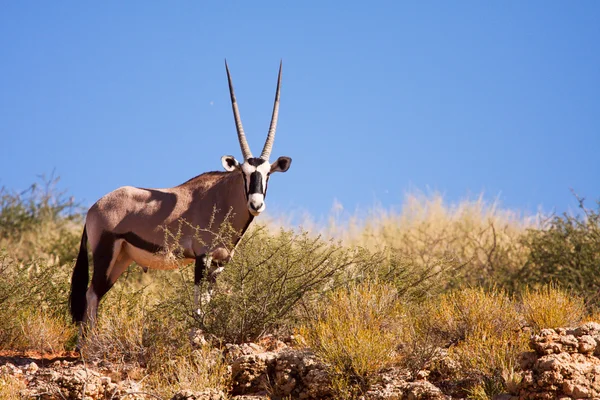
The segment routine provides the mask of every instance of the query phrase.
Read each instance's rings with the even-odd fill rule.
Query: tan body
[[[205,173],[177,187],[164,189],[145,189],[130,187],[122,187],[106,195],[90,208],[86,220],[89,242],[93,253],[98,246],[102,233],[107,231],[118,234],[132,232],[147,242],[163,247],[165,252],[153,253],[138,247],[124,239],[115,239],[113,259],[107,271],[112,284],[133,261],[142,266],[155,269],[173,269],[184,263],[193,262],[198,255],[206,254],[213,241],[213,235],[208,230],[212,220],[210,231],[217,232],[226,217],[234,230],[241,233],[248,225],[252,217],[247,209],[242,174],[237,172],[217,172]],[[211,249],[212,257],[215,261],[228,261],[229,249],[219,247]],[[169,254],[169,250],[175,250],[175,255]],[[179,243],[174,243],[176,235]]]

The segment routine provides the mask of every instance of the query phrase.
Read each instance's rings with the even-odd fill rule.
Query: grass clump
[[[397,351],[399,322],[402,316],[402,310],[395,289],[387,284],[372,283],[355,284],[334,291],[316,305],[315,318],[306,322],[299,332],[309,346],[325,362],[330,366],[334,379],[334,387],[340,396],[349,398],[363,391],[382,368],[392,366],[400,359]]]
[[[584,302],[582,298],[571,294],[551,284],[549,284],[539,289],[533,290],[527,288],[522,295],[522,312],[528,325],[538,332],[544,328],[572,327],[577,325],[582,322],[586,314]]]
[[[63,350],[72,343],[70,339],[74,334],[74,330],[68,320],[66,309],[66,301],[68,290],[67,270],[59,265],[51,264],[47,261],[37,260],[23,262],[9,255],[5,252],[0,252],[0,349],[23,350],[33,350],[42,352]]]
[[[448,344],[455,344],[466,339],[478,330],[483,330],[491,333],[496,332],[520,330],[522,322],[511,298],[501,289],[486,290],[482,288],[468,288],[447,293],[428,302],[428,316],[431,320],[430,328],[440,339]]]
[[[161,360],[160,369],[152,369],[153,373],[149,377],[148,386],[161,396],[168,398],[178,391],[183,390],[202,391],[208,389],[214,389],[227,392],[230,385],[230,380],[228,368],[220,350],[206,343],[198,348],[183,347],[177,354]]]
[[[58,178],[51,177],[31,186],[23,192],[16,193],[4,187],[0,188],[0,349],[31,350],[43,352],[63,350],[73,344],[74,329],[68,322],[66,303],[71,263],[76,254],[80,231],[78,225],[82,219],[76,201],[57,190]]]
[[[43,354],[59,352],[71,347],[75,334],[75,330],[72,324],[63,317],[54,315],[47,311],[43,310],[27,310],[19,314],[18,320],[20,328],[18,337],[13,343],[12,349],[25,350],[32,350]]]
[[[420,332],[428,331],[427,341],[423,345],[427,345],[431,348],[448,348],[448,358],[459,366],[452,371],[453,376],[445,377],[464,381],[467,392],[472,391],[471,398],[481,398],[482,390],[490,397],[511,388],[519,368],[519,357],[527,348],[529,336],[522,331],[523,319],[519,314],[517,304],[504,290],[498,289],[468,288],[451,292],[431,299],[421,306],[419,314],[412,317]],[[428,360],[422,361],[421,365],[436,359],[435,355]]]

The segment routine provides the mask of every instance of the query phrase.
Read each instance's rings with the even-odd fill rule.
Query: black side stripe
[[[122,234],[115,234],[115,238],[122,239],[134,246],[143,250],[153,253],[158,253],[164,251],[164,247],[160,245],[149,242],[132,232],[127,232]]]

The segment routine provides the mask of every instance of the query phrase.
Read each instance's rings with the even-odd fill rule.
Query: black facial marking
[[[250,182],[248,194],[255,194],[253,193],[264,194],[263,190],[262,175],[257,171],[251,173],[250,178]]]
[[[252,166],[257,167],[264,163],[265,161],[264,159],[254,157],[256,158],[250,158],[246,160],[247,163]]]

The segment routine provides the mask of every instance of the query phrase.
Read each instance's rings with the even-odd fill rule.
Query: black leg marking
[[[108,232],[103,232],[100,238],[100,240],[96,248],[93,253],[94,270],[92,280],[93,289],[98,298],[98,301],[109,291],[113,284],[107,277],[107,272],[113,257],[113,253],[115,240],[115,235]]]
[[[194,281],[195,285],[199,285],[201,282],[203,280],[206,268],[206,258],[207,258],[205,254],[196,257],[195,262],[195,268]]]
[[[73,271],[71,285],[71,290],[69,300],[71,314],[74,322],[79,322],[83,321],[86,308],[86,293],[89,281],[89,269],[87,247],[87,236],[86,227],[84,226],[79,253],[77,258],[76,265]]]

